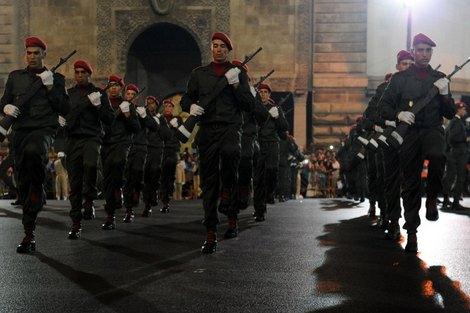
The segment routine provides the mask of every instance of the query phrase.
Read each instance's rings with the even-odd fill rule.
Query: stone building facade
[[[269,81],[275,91],[293,93],[293,131],[300,145],[306,145],[306,106],[309,40],[309,5],[311,0],[0,0],[0,86],[4,86],[4,81],[8,72],[23,65],[23,38],[29,35],[36,35],[45,39],[49,46],[47,65],[52,66],[59,57],[74,49],[78,50],[77,57],[89,60],[95,68],[94,80],[102,83],[110,73],[120,73],[133,81],[150,86],[159,86],[166,90],[155,90],[154,94],[177,92],[183,89],[190,68],[210,62],[210,34],[215,31],[228,32],[236,45],[232,56],[240,59],[260,46],[264,49],[249,65],[251,74],[257,78],[275,68],[275,73]],[[314,111],[313,117],[315,144],[327,144],[336,143],[363,110],[368,100],[366,90],[371,84],[367,75],[367,0],[314,0]],[[69,79],[73,77],[72,61],[59,70]]]

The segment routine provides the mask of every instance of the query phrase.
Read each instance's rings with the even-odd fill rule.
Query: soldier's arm
[[[251,93],[250,88],[248,81],[248,76],[243,70],[240,74],[240,83],[234,90],[235,95],[240,104],[240,108],[243,110],[250,112],[252,111],[255,105],[255,99]]]
[[[149,113],[147,110],[147,114],[146,117],[142,120],[144,120],[144,123],[145,127],[152,131],[156,131],[159,129],[159,125],[155,120]]]
[[[450,94],[445,96],[439,95],[440,101],[440,114],[444,117],[449,120],[452,120],[456,114],[455,103],[450,93],[448,93]]]
[[[288,130],[289,125],[286,119],[283,111],[282,108],[278,107],[279,115],[279,116],[275,121],[276,127],[279,133],[280,132],[284,132]]]
[[[393,75],[388,87],[384,91],[381,101],[378,108],[379,115],[386,120],[390,120],[395,121],[398,113],[401,99],[400,90],[400,79],[397,75]]]
[[[264,124],[266,120],[270,116],[268,111],[264,105],[261,102],[261,101],[258,94],[256,100],[254,104],[253,112],[256,119],[258,123]]]
[[[173,133],[165,118],[166,117],[161,116],[160,119],[160,125],[161,125],[159,130],[160,134],[160,138],[165,141],[170,140],[173,135]]]
[[[466,142],[466,133],[461,131],[463,130],[459,127],[458,122],[455,118],[450,122],[448,132],[448,138],[449,142],[454,143],[462,143]]]
[[[10,74],[7,79],[5,86],[4,94],[0,100],[0,114],[3,114],[3,109],[5,105],[9,104],[13,104],[14,96],[13,98],[12,90],[13,86],[12,85],[12,81],[11,74]]]
[[[107,125],[111,125],[114,121],[115,117],[114,111],[112,110],[110,102],[108,96],[106,92],[102,92],[101,95],[101,105],[98,109],[99,115],[100,115],[100,119],[103,123]]]
[[[70,110],[70,100],[66,91],[65,86],[65,80],[63,75],[54,72],[54,82],[52,87],[48,93],[48,98],[50,102],[52,107],[59,115],[66,116]]]
[[[141,128],[138,116],[132,104],[130,107],[130,116],[126,118],[125,119],[125,123],[127,130],[133,133],[138,133],[141,129]]]
[[[187,90],[185,94],[183,96],[180,102],[180,104],[182,111],[187,112],[189,113],[191,104],[196,103],[199,101],[199,88],[197,76],[195,71],[193,71],[190,76],[187,86]]]

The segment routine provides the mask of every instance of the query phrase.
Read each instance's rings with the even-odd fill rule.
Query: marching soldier
[[[417,252],[417,229],[420,224],[419,212],[421,205],[420,187],[421,183],[420,175],[424,159],[429,160],[429,165],[426,206],[426,219],[433,221],[438,220],[437,197],[442,187],[441,183],[445,164],[445,158],[444,151],[445,147],[444,132],[442,125],[443,117],[451,119],[455,116],[454,102],[449,93],[449,81],[443,73],[433,70],[429,63],[431,59],[433,50],[436,44],[424,34],[417,34],[413,40],[413,54],[415,63],[407,70],[394,74],[389,87],[385,92],[382,101],[383,106],[382,113],[387,120],[392,120],[396,118],[401,122],[411,125],[403,140],[400,151],[400,166],[403,179],[402,188],[405,222],[404,228],[408,231],[408,238],[405,251],[410,252]],[[431,88],[437,88],[439,92],[416,117],[409,109],[417,102],[425,97]]]
[[[284,136],[280,136],[279,147],[279,166],[278,179],[277,194],[279,202],[284,202],[288,199],[289,195],[290,181],[291,180],[290,173],[290,164],[289,159],[291,147],[288,136],[290,136],[286,130],[285,134],[281,134]]]
[[[202,253],[212,253],[216,251],[217,241],[216,233],[219,220],[217,212],[217,203],[220,197],[219,210],[227,215],[236,212],[234,204],[236,196],[237,172],[240,156],[240,146],[241,126],[243,120],[241,110],[251,111],[252,107],[252,97],[248,83],[247,75],[228,61],[228,54],[232,49],[232,42],[226,34],[218,32],[213,34],[211,48],[213,61],[208,65],[197,68],[192,72],[188,83],[187,92],[181,102],[183,110],[197,116],[201,116],[200,127],[196,140],[200,155],[200,172],[203,197],[203,204],[205,213],[204,222],[207,232],[207,236],[202,249]],[[209,96],[214,87],[220,79],[227,80],[227,85],[213,102],[209,104],[206,111],[195,103]],[[236,219],[232,218],[229,224],[230,231],[236,235],[237,225]]]
[[[44,184],[46,177],[46,172],[45,168],[48,161],[48,150],[52,145],[58,125],[58,116],[67,114],[69,109],[69,100],[65,88],[65,80],[63,75],[51,71],[44,67],[43,61],[46,56],[47,45],[40,39],[36,37],[27,37],[25,43],[27,68],[10,72],[6,83],[4,94],[0,101],[1,110],[7,115],[15,117],[16,121],[13,125],[13,133],[12,143],[15,153],[15,169],[18,173],[18,187],[20,198],[24,201],[23,208],[23,222],[25,237],[17,248],[17,253],[29,253],[36,250],[36,245],[34,233],[37,216],[45,202]],[[28,93],[31,86],[38,80],[42,81],[42,86],[28,102],[21,112],[17,106],[21,95]]]
[[[446,173],[443,180],[444,190],[444,201],[442,205],[443,210],[444,209],[460,210],[468,208],[461,206],[459,202],[464,187],[466,176],[466,165],[468,157],[467,150],[467,137],[465,123],[463,119],[467,113],[466,105],[462,102],[456,103],[456,115],[451,121],[447,129],[447,143],[450,148],[450,150],[447,156],[446,167]],[[449,195],[453,195],[453,202],[451,206],[449,199]]]
[[[91,66],[86,60],[77,60],[74,64],[74,76],[76,85],[68,90],[71,108],[69,114],[65,117],[67,136],[66,144],[67,158],[67,166],[70,184],[70,201],[71,205],[70,216],[72,220],[72,227],[68,235],[68,239],[76,239],[80,237],[82,219],[91,220],[96,216],[93,202],[97,196],[97,171],[101,145],[101,140],[104,133],[103,124],[110,125],[115,118],[109,102],[107,94],[90,82],[93,71]]]
[[[109,126],[105,126],[105,134],[103,139],[102,154],[104,195],[106,200],[105,209],[107,216],[105,221],[102,225],[102,230],[111,230],[115,228],[115,211],[122,207],[122,189],[128,154],[132,141],[132,136],[140,131],[140,125],[137,113],[135,107],[131,103],[137,92],[134,88],[126,88],[125,93],[125,99],[122,98],[121,93],[124,84],[123,79],[116,75],[111,75],[108,80],[111,85],[108,90],[110,103],[115,115],[114,122]]]
[[[255,221],[261,222],[265,220],[266,209],[266,204],[270,202],[273,198],[276,187],[279,162],[279,133],[285,132],[289,126],[281,109],[276,106],[274,102],[270,97],[272,91],[270,86],[263,82],[258,88],[261,100],[261,104],[257,101],[254,111],[259,126],[258,133],[258,138],[260,149],[254,176],[254,197]]]
[[[148,151],[144,173],[144,180],[143,199],[145,206],[142,216],[145,217],[149,217],[152,212],[152,207],[158,205],[158,191],[160,188],[160,179],[162,170],[163,144],[162,130],[160,125],[164,125],[161,122],[161,114],[158,113],[158,108],[159,104],[157,100],[154,96],[147,96],[146,102],[148,113],[155,121],[159,125],[155,130],[150,129],[148,133]]]

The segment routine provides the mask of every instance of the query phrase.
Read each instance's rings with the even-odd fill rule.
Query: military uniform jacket
[[[112,106],[112,108],[116,117],[111,125],[105,125],[104,129],[105,133],[103,139],[103,143],[106,144],[124,143],[131,144],[132,140],[133,134],[138,133],[140,129],[140,125],[137,114],[133,105],[130,105],[130,117],[126,118],[120,110],[116,109]],[[122,96],[114,99],[109,100],[119,104],[116,106],[119,109],[119,105],[123,100]],[[119,114],[117,113],[119,110]]]
[[[138,132],[134,134],[133,139],[133,146],[139,145],[142,146],[147,146],[148,144],[148,135],[150,130],[153,131],[157,131],[159,127],[159,126],[152,116],[150,114],[148,110],[147,109],[147,114],[145,118],[138,117],[140,128]]]
[[[175,133],[176,135],[177,128],[173,128],[170,124],[170,120],[174,118],[170,118],[168,121],[163,115],[161,118],[161,125],[162,136],[164,139],[164,152],[166,153],[170,153],[179,152],[181,145],[180,141],[176,138]],[[181,117],[176,117],[178,122],[178,126],[182,125],[182,121]]]
[[[427,78],[421,79],[417,74],[418,69],[414,66],[404,71],[393,74],[388,90],[387,88],[382,99],[381,113],[384,118],[388,120],[395,120],[398,112],[403,111],[409,111],[412,105],[425,97],[430,89],[433,88],[433,83],[439,79],[445,77],[443,73],[433,70],[430,65],[425,69],[429,74]],[[430,128],[442,125],[442,118],[452,119],[455,114],[454,100],[449,96],[444,96],[437,94],[415,117],[415,123],[410,127],[415,128]]]
[[[104,129],[103,124],[110,125],[114,122],[114,113],[108,98],[107,93],[103,92],[91,83],[85,86],[75,86],[69,89],[68,90],[71,108],[69,113],[65,116],[67,123],[66,128],[68,136],[79,136],[92,137],[97,136],[102,137],[104,134]],[[101,92],[101,106],[96,107],[91,103],[87,96],[94,92]]]
[[[54,80],[52,89],[49,92],[46,87],[42,86],[38,91],[25,105],[12,127],[15,130],[25,130],[51,127],[56,128],[59,126],[58,121],[58,115],[66,116],[70,108],[69,98],[66,92],[64,76],[58,73],[53,73]],[[27,69],[22,69],[11,72],[8,77],[6,82],[4,94],[0,101],[0,109],[2,113],[5,105],[10,104],[17,106],[20,98],[27,93],[32,84],[36,81],[41,79],[37,75],[31,72]]]
[[[227,84],[220,94],[205,108],[205,112],[201,117],[199,122],[201,126],[217,123],[221,123],[240,127],[243,121],[242,114],[242,110],[247,111],[252,111],[254,104],[254,99],[250,91],[248,83],[248,78],[246,73],[243,69],[239,75],[240,85],[236,88]],[[191,104],[197,103],[207,97],[213,90],[220,79],[226,80],[225,76],[218,77],[213,69],[211,64],[199,67],[193,70],[188,81],[187,90],[180,103],[183,111],[189,112]],[[227,61],[226,71],[236,66]]]
[[[467,140],[466,130],[464,122],[461,118],[455,116],[450,122],[448,127],[446,130],[447,143],[452,149],[467,150],[467,143],[466,138]]]
[[[382,100],[383,94],[385,90],[388,86],[390,82],[382,82],[377,88],[374,96],[370,100],[366,109],[363,114],[364,118],[362,126],[366,131],[373,131],[374,125],[378,125],[384,128],[385,124],[385,120],[381,117],[379,107]]]
[[[154,148],[163,148],[164,146],[164,134],[161,132],[164,132],[164,126],[166,125],[163,125],[164,122],[160,114],[156,116],[151,116],[152,120],[154,118],[158,118],[160,122],[160,124],[155,128],[149,128],[147,134],[148,146]],[[167,125],[166,128],[168,128]]]
[[[262,104],[260,101],[257,101],[255,107],[254,112],[258,125],[258,142],[279,142],[280,138],[280,134],[284,133],[288,128],[288,124],[286,120],[283,112],[281,108],[278,108],[279,113],[279,117],[275,120],[269,113],[269,111],[273,106],[269,104],[267,105]]]

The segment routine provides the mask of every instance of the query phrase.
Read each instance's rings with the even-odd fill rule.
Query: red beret
[[[125,91],[131,90],[136,92],[137,93],[139,92],[139,88],[134,84],[128,84],[125,89]]]
[[[108,83],[116,83],[120,85],[122,87],[124,86],[124,82],[122,78],[120,76],[116,75],[110,75],[108,79]]]
[[[456,102],[455,105],[457,110],[459,109],[466,108],[466,104],[463,102]]]
[[[167,104],[174,106],[174,103],[172,99],[170,98],[165,99],[163,101],[163,105],[169,105]]]
[[[389,81],[391,78],[393,74],[391,73],[389,73],[385,75],[385,81]]]
[[[414,60],[414,59],[411,53],[407,51],[403,50],[402,50],[398,52],[397,57],[397,63],[399,63],[403,60]]]
[[[261,83],[258,88],[258,90],[265,89],[269,91],[271,94],[272,90],[269,84],[265,83]]]
[[[421,33],[420,33],[416,35],[415,35],[413,39],[413,46],[414,46],[420,43],[426,44],[432,47],[436,47],[436,46],[435,42],[430,39],[430,38],[425,35]]]
[[[233,46],[231,41],[229,37],[225,33],[219,32],[215,32],[212,36],[211,40],[219,39],[219,40],[223,41],[226,45],[229,51],[233,49]]]
[[[242,62],[240,60],[236,59],[234,59],[233,61],[232,59],[232,64],[238,67],[242,67],[247,73],[248,71],[248,66],[245,64],[242,65]]]
[[[151,99],[157,103],[158,105],[158,102],[156,98],[157,97],[151,96],[147,96],[146,99],[147,100]]]
[[[25,40],[25,48],[32,47],[39,47],[43,49],[43,50],[47,50],[47,46],[46,43],[39,38],[34,36],[30,36],[32,37],[27,37]]]
[[[79,68],[81,68],[88,72],[91,75],[93,72],[91,65],[86,61],[84,60],[76,60],[74,64],[74,69]]]

